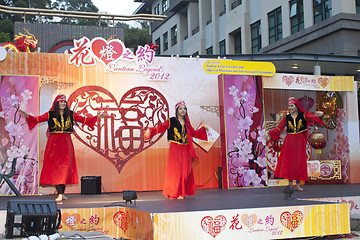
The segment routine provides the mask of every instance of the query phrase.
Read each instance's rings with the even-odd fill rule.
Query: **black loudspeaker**
[[[132,201],[137,199],[137,196],[136,191],[132,190],[123,190],[123,200],[125,200],[127,206],[128,203],[132,204]],[[136,201],[135,204],[136,206]]]
[[[81,178],[81,194],[101,194],[101,176],[84,176],[82,177]]]
[[[56,202],[53,200],[14,200],[9,201],[7,205],[7,211],[5,227],[5,238],[21,237],[25,237],[44,234],[49,235],[54,234],[58,228],[60,224],[61,220],[61,215],[60,210],[57,209]]]

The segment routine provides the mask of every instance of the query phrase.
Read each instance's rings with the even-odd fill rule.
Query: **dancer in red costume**
[[[75,157],[74,147],[71,138],[71,133],[73,133],[73,122],[79,122],[93,128],[98,118],[108,117],[108,113],[102,113],[94,117],[84,117],[79,115],[72,111],[70,111],[67,104],[65,95],[57,95],[50,110],[44,114],[37,117],[30,115],[24,111],[20,110],[20,114],[25,115],[30,131],[39,123],[47,121],[48,123],[48,139],[45,150],[43,165],[40,177],[40,185],[55,185],[58,195],[55,201],[61,201],[65,198],[64,193],[66,185],[78,183],[78,176]]]
[[[287,134],[282,147],[275,171],[274,176],[278,178],[289,179],[290,185],[294,185],[292,180],[296,180],[296,185],[295,190],[300,191],[304,191],[300,186],[300,180],[308,180],[306,147],[308,135],[307,127],[316,124],[324,126],[325,125],[320,118],[324,114],[318,110],[315,114],[306,111],[301,107],[299,101],[292,97],[288,99],[288,107],[289,113],[282,119],[277,127],[267,132],[266,135],[268,141],[270,137],[273,141],[278,141],[282,130],[286,127]]]
[[[187,114],[187,110],[184,100],[176,104],[175,109],[176,117],[171,118],[159,125],[146,130],[144,136],[146,140],[157,134],[168,130],[168,139],[170,142],[165,180],[165,184],[163,190],[163,195],[171,199],[181,199],[185,198],[185,195],[195,195],[195,185],[192,164],[194,158],[197,159],[193,145],[193,136],[202,140],[207,140],[207,136],[206,129],[203,127],[197,130],[194,130]]]

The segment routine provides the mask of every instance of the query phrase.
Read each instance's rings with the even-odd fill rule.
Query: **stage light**
[[[360,67],[359,67],[355,70],[358,72],[360,72]]]
[[[26,199],[20,200],[15,200],[13,199],[8,201],[7,207],[7,211],[5,227],[5,238],[36,236],[44,234],[49,235],[54,234],[58,228],[60,224],[61,220],[61,215],[60,210],[57,209],[56,202],[53,200],[30,200]]]
[[[137,196],[136,191],[132,190],[123,190],[123,200],[125,200],[127,206],[128,202],[130,204],[132,204],[132,201],[137,199]],[[136,205],[136,201],[134,201],[135,203],[135,207]]]
[[[291,68],[294,69],[298,69],[299,68],[297,64],[293,64]]]

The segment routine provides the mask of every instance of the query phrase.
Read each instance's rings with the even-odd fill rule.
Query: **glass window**
[[[212,46],[206,49],[206,54],[209,55],[213,55],[213,47]]]
[[[291,34],[293,34],[300,31],[304,29],[304,15],[303,4],[303,0],[291,0],[290,3],[290,16],[291,30]]]
[[[356,0],[356,14],[360,14],[360,0]]]
[[[330,17],[331,17],[332,11],[331,0],[313,0],[313,6],[314,18],[314,22],[315,24],[320,22]]]
[[[256,53],[259,52],[262,46],[261,39],[261,29],[260,20],[251,25],[251,39],[252,49],[252,53]]]
[[[171,30],[171,46],[175,45],[177,42],[177,25],[176,25],[172,27]]]
[[[162,0],[162,10],[163,12],[162,13],[164,14],[168,8],[168,0]]]
[[[269,42],[270,44],[282,39],[282,24],[281,7],[280,7],[267,14],[269,15],[268,16],[269,30]]]
[[[234,34],[234,40],[235,50],[235,54],[239,54],[243,53],[240,51],[242,51],[241,46],[241,32],[240,30],[238,31]]]
[[[231,5],[231,10],[242,4],[242,0],[236,0],[232,2]]]
[[[157,38],[155,41],[155,45],[159,45],[158,46],[155,53],[157,55],[161,54],[160,53],[160,38]]]
[[[163,48],[165,52],[168,48],[168,32],[165,32],[163,35]]]
[[[221,54],[226,54],[226,51],[225,40],[223,40],[219,42],[220,55]]]

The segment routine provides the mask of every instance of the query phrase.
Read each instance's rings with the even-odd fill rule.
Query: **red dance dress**
[[[64,120],[62,114],[57,120],[52,111],[50,111],[38,117],[29,115],[27,119],[26,119],[30,130],[34,128],[39,123],[48,121],[49,129],[49,134],[45,150],[42,170],[40,177],[40,185],[59,185],[78,184],[78,176],[76,164],[74,148],[71,137],[71,133],[73,132],[73,122],[75,121],[85,124],[91,128],[93,128],[97,120],[97,117],[83,117],[71,111],[70,117]]]
[[[195,195],[195,184],[192,166],[193,158],[197,158],[193,145],[193,137],[203,140],[207,140],[207,136],[206,129],[203,127],[195,131],[188,120],[184,127],[174,116],[161,124],[153,128],[149,128],[151,133],[151,137],[158,133],[162,133],[168,130],[168,139],[170,142],[167,165],[165,178],[165,182],[162,195],[174,199],[182,197]]]
[[[287,132],[277,163],[274,175],[275,177],[280,178],[291,180],[308,180],[307,163],[306,145],[308,140],[308,134],[307,127],[316,124],[324,126],[324,124],[320,118],[311,113],[299,112],[297,117],[294,120],[291,115],[292,114],[288,114],[282,119],[277,127],[269,131],[269,134],[272,140],[278,141],[282,131],[286,126]]]

